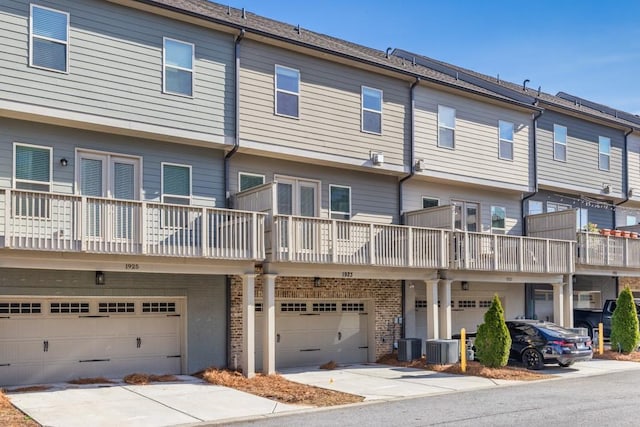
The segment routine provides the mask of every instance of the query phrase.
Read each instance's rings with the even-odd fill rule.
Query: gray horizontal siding
[[[192,181],[193,205],[211,206],[215,203],[217,207],[224,207],[223,160],[223,152],[219,150],[179,145],[162,142],[52,126],[7,119],[0,119],[0,188],[11,188],[13,172],[13,143],[16,142],[53,147],[53,192],[74,194],[75,166],[76,149],[96,150],[126,155],[138,156],[142,158],[142,175],[143,181],[142,196],[144,200],[160,201],[161,191],[161,163],[165,162],[192,165]],[[62,157],[69,160],[68,166],[62,167],[59,162]]]
[[[401,167],[406,160],[409,123],[409,83],[342,65],[246,40],[242,45],[240,106],[241,104],[241,139],[293,149],[307,150],[312,153],[337,155],[367,162],[370,158],[370,151],[379,151],[385,154],[385,163]],[[274,69],[276,64],[301,70],[299,119],[278,116],[274,114]],[[361,85],[383,90],[383,113],[382,136],[361,132]]]
[[[561,188],[565,185],[578,187],[593,194],[603,194],[602,189],[603,183],[612,184],[612,190],[609,196],[620,196],[622,191],[622,168],[624,144],[624,135],[622,131],[548,110],[546,110],[538,121],[537,139],[538,159],[538,178],[542,186],[546,184]],[[564,125],[567,129],[567,162],[554,160],[553,147],[553,124]],[[611,150],[610,171],[599,171],[598,154],[598,142],[599,136],[609,137],[611,141]]]
[[[416,159],[426,159],[428,171],[443,174],[455,174],[461,177],[468,177],[492,182],[495,187],[503,183],[521,186],[529,186],[531,182],[530,171],[530,132],[532,121],[531,114],[437,90],[429,87],[419,86],[416,93]],[[438,104],[456,109],[455,150],[438,147]],[[499,120],[514,123],[514,153],[512,161],[500,159],[498,149],[499,145],[498,124]]]
[[[251,173],[265,175],[266,182],[272,182],[275,174],[320,181],[321,202],[320,209],[320,216],[325,218],[329,217],[329,185],[351,186],[352,208],[352,219],[356,221],[364,221],[380,223],[398,223],[397,192],[397,179],[386,175],[370,174],[361,173],[343,169],[325,167],[243,154],[233,156],[230,169],[230,183],[231,193],[235,194],[238,190],[238,180],[239,172]]]
[[[629,176],[629,189],[633,189],[630,199],[636,202],[640,202],[640,135],[635,133],[628,136],[628,164],[627,169]]]
[[[44,0],[37,4],[70,13],[69,75],[28,67],[28,33],[29,1],[7,0],[0,3],[0,49],[3,53],[3,59],[0,63],[0,99],[46,107],[147,124],[205,133],[221,137],[233,134],[234,75],[233,66],[233,40],[231,36],[101,1]],[[195,82],[193,99],[162,93],[162,52],[163,36],[195,44]]]

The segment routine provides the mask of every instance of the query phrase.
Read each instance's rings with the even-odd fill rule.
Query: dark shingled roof
[[[348,59],[354,60],[432,82],[525,107],[534,108],[531,104],[497,92],[425,66],[413,63],[397,56],[391,55],[387,56],[385,52],[308,30],[304,28],[263,17],[247,11],[242,10],[203,0],[135,0],[141,3],[166,8],[176,12],[194,16],[220,24],[290,43],[318,50]]]

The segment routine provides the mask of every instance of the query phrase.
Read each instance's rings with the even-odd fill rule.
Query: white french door
[[[318,204],[318,199],[320,183],[316,181],[307,180],[295,178],[275,176],[277,184],[277,214],[284,215],[291,215],[307,217],[317,217],[319,214]],[[292,241],[297,249],[309,250],[314,248],[314,243],[318,238],[318,231],[312,222],[303,222],[295,221],[296,226],[292,228]],[[281,227],[281,246],[288,247],[289,237],[289,227]]]

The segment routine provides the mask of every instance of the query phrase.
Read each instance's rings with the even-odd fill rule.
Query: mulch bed
[[[145,385],[156,382],[173,382],[180,381],[176,376],[172,375],[157,375],[141,373],[136,373],[125,376],[123,380],[125,383],[133,385]]]
[[[609,350],[605,350],[601,356],[598,352],[594,352],[593,358],[595,359],[616,360],[621,361],[625,361],[640,362],[640,352],[636,351],[628,354],[620,353],[616,351]]]

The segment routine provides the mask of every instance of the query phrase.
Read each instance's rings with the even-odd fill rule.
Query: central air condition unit
[[[404,339],[398,339],[398,361],[410,361],[421,358],[422,354],[422,340],[418,338],[408,338]]]
[[[425,159],[420,159],[416,161],[415,168],[417,172],[423,171],[427,169],[427,163]]]
[[[427,364],[436,364],[440,365],[457,363],[459,359],[459,340],[426,340],[426,360]]]
[[[371,153],[371,160],[374,166],[382,166],[384,162],[384,156],[383,154],[378,152],[373,152],[375,153]]]

